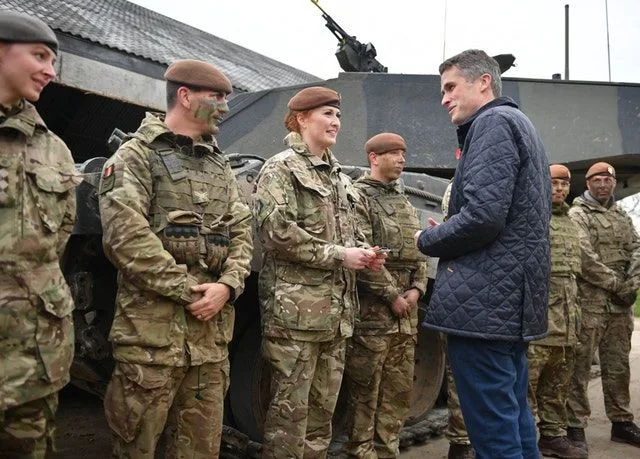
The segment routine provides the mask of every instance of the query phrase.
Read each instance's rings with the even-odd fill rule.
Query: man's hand
[[[408,317],[410,311],[412,307],[402,295],[398,295],[392,304],[391,308],[394,314],[399,317],[404,318]]]
[[[402,295],[405,299],[411,306],[411,307],[415,307],[416,306],[421,295],[419,290],[417,288],[413,288],[404,292]]]
[[[345,257],[343,261],[343,266],[349,269],[359,270],[365,268],[377,258],[376,254],[373,250],[369,249],[365,249],[352,247],[353,248],[347,248],[346,251]]]
[[[418,230],[418,231],[414,233],[414,242],[415,246],[419,248],[418,242],[420,237],[420,236],[424,230]],[[439,223],[432,218],[430,216],[428,219],[429,228],[432,228],[437,226],[441,223]]]
[[[371,270],[377,271],[381,270],[381,269],[385,262],[388,255],[389,249],[385,248],[381,248],[378,246],[376,246],[371,249],[376,254],[376,258],[369,262],[369,264],[365,267]]]
[[[186,308],[193,316],[202,321],[207,321],[216,315],[229,300],[230,296],[230,287],[225,284],[219,283],[206,283],[191,287],[192,292],[202,294],[201,298],[186,306]]]

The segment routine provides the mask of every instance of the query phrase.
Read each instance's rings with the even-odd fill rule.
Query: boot
[[[588,445],[586,440],[584,428],[580,427],[567,427],[567,437],[572,444],[572,445],[584,450],[586,452],[588,452]]]
[[[637,447],[640,447],[640,428],[631,421],[627,421],[625,422],[613,422],[611,432],[611,440],[617,442],[621,442],[630,444]]]
[[[475,456],[475,451],[471,445],[463,444],[450,444],[448,454],[448,459],[475,459],[476,455]]]
[[[581,448],[577,447],[565,436],[553,437],[541,436],[538,443],[539,452],[544,456],[553,457],[564,459],[587,459],[588,455],[587,451]]]

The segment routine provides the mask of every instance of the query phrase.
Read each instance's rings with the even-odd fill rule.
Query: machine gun
[[[342,69],[347,72],[370,72],[387,73],[388,69],[379,62],[376,58],[377,53],[375,48],[371,43],[363,44],[357,40],[355,36],[350,35],[318,4],[318,0],[311,0],[314,5],[322,12],[322,16],[326,22],[326,26],[339,41],[338,48],[335,54]]]

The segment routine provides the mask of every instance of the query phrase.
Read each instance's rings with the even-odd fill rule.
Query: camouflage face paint
[[[222,115],[228,112],[229,110],[226,100],[221,102],[220,101],[208,98],[197,99],[197,103],[192,112],[195,118],[198,119],[207,121],[209,133],[215,134],[218,130],[218,126],[222,120]]]

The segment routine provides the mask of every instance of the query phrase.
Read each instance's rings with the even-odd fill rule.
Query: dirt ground
[[[100,399],[69,386],[61,394],[58,418],[57,441],[58,453],[52,457],[56,459],[93,459],[110,458],[110,443],[109,432]],[[610,424],[606,417],[604,409],[601,380],[598,378],[591,381],[589,393],[593,411],[587,431],[591,459],[640,458],[640,449],[627,445],[611,442],[609,438],[610,432]],[[631,352],[631,405],[637,419],[640,418],[640,319],[636,319]],[[419,446],[413,446],[399,455],[403,459],[439,459],[447,457],[448,443],[444,437],[439,437]]]

